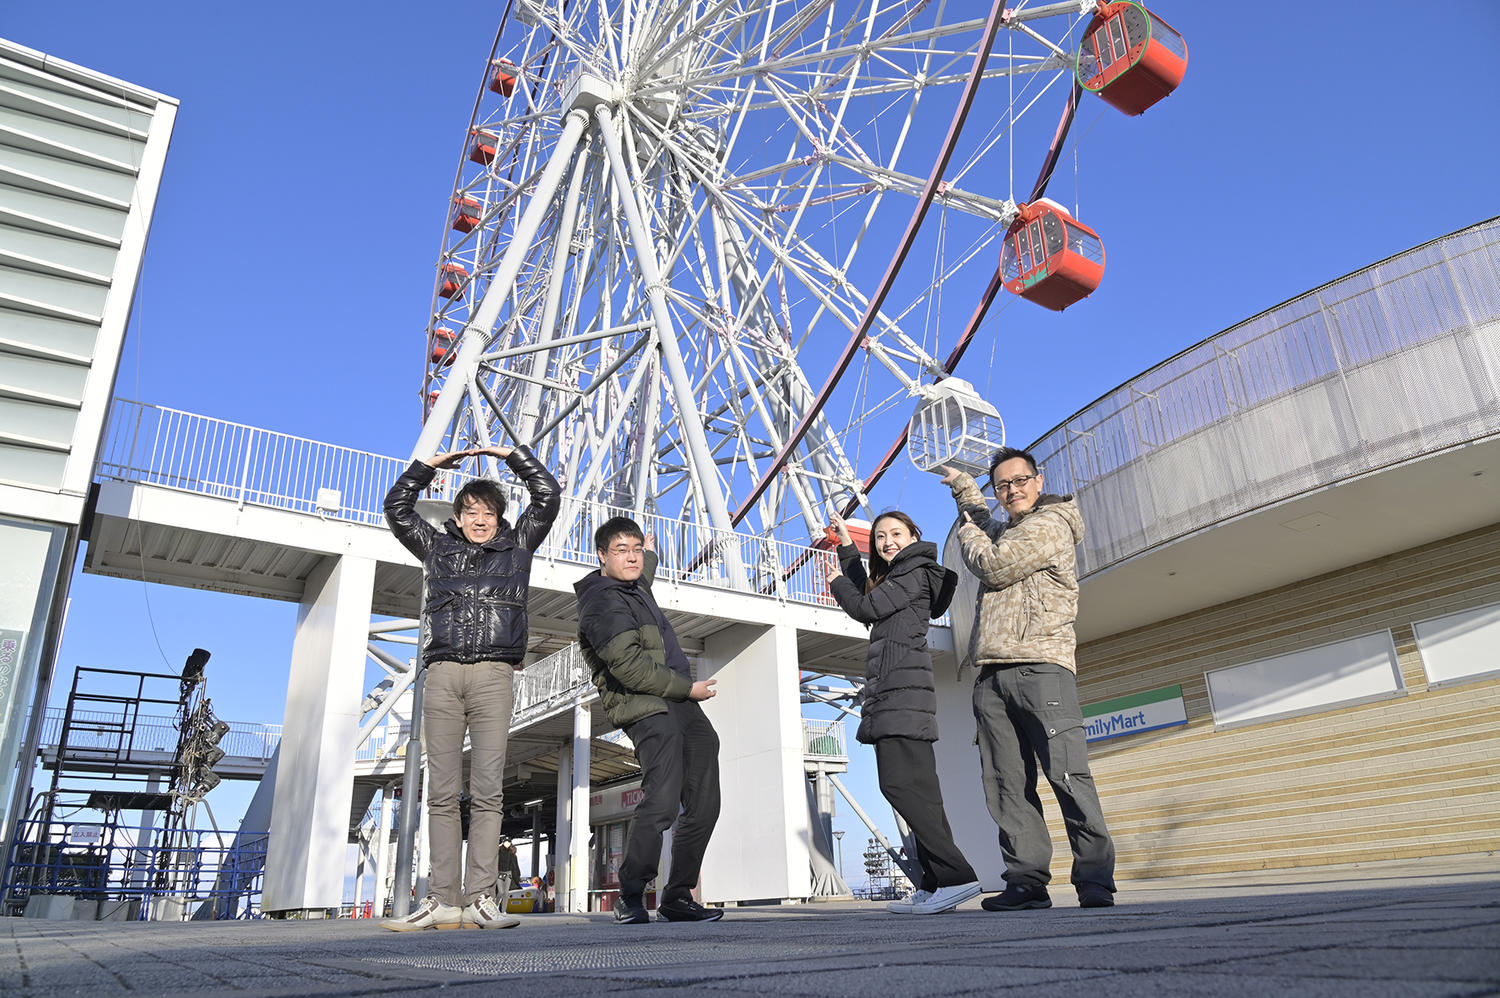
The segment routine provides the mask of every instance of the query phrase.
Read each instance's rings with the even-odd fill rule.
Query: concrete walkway
[[[239,922],[168,924],[0,919],[0,994],[10,998],[50,998],[61,995],[414,995],[419,994],[573,996],[648,992],[654,996],[925,996],[1004,994],[1077,998],[1127,995],[1500,996],[1500,857],[1485,855],[1395,863],[1125,883],[1116,909],[1078,910],[1066,883],[1054,892],[1055,909],[1004,914],[985,913],[975,900],[951,914],[927,917],[891,916],[880,905],[858,902],[733,909],[717,924],[616,926],[604,915],[533,916],[515,931],[388,933],[371,921]]]

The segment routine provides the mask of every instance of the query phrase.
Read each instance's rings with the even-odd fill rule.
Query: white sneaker
[[[495,897],[487,893],[482,893],[462,909],[462,918],[463,928],[490,929],[499,929],[514,928],[520,924],[520,919],[507,915],[501,911]]]
[[[443,929],[456,929],[461,927],[462,921],[460,908],[442,903],[436,896],[428,896],[407,916],[383,920],[380,924],[382,928],[393,931],[414,931],[432,928]]]
[[[928,915],[951,911],[964,902],[981,893],[981,887],[978,881],[965,884],[943,887],[920,900],[915,899],[910,912],[916,915]]]
[[[929,892],[918,889],[906,898],[889,902],[886,909],[889,912],[899,914],[912,914],[915,904],[919,902],[926,903],[933,895]]]

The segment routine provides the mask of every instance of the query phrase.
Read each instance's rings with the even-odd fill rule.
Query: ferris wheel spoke
[[[856,468],[865,428],[887,420],[908,392],[945,372],[934,358],[944,282],[988,283],[997,239],[1015,206],[982,167],[997,142],[1014,141],[1014,118],[1033,88],[935,177],[923,125],[981,83],[1066,65],[1071,42],[1025,8],[1007,14],[1011,44],[992,45],[1000,15],[974,19],[958,0],[512,0],[496,51],[517,68],[490,65],[469,125],[484,133],[475,162],[462,161],[453,188],[455,210],[478,220],[445,236],[428,331],[433,360],[424,371],[424,406],[433,424],[451,408],[443,399],[451,386],[467,400],[448,422],[455,440],[512,435],[548,455],[570,495],[678,515],[720,531],[747,509],[765,532],[790,524],[815,536],[833,495],[865,502]],[[932,267],[871,283],[892,257],[889,235],[911,204],[931,201],[954,228],[901,253],[932,254]],[[825,345],[861,332],[872,346],[846,387],[825,384]],[[587,140],[564,150],[561,124],[580,111],[588,116]],[[568,160],[561,186],[544,193],[542,181],[560,157]],[[1048,9],[1070,25],[1086,2],[1071,0]],[[514,93],[489,94],[496,72],[515,76]]]

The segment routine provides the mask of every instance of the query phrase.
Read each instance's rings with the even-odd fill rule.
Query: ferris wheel
[[[415,454],[517,441],[530,445],[573,497],[695,521],[715,530],[743,529],[802,542],[819,535],[830,509],[854,510],[903,444],[914,398],[934,400],[1002,287],[1056,309],[1087,294],[1088,271],[1077,291],[1042,272],[1070,252],[1103,255],[1083,245],[1088,231],[1060,205],[1036,200],[1065,132],[1055,115],[1087,89],[1103,92],[1106,69],[1130,70],[1164,48],[1150,15],[1122,59],[1110,59],[1108,20],[1145,12],[1138,4],[1078,0],[1027,7],[919,0],[511,0],[489,59],[455,180],[433,294],[422,389],[424,426]],[[1015,181],[1017,147],[1031,164],[1050,139],[1053,151],[1037,184]]]

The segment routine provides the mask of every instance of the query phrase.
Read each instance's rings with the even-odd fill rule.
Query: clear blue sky
[[[461,0],[423,8],[385,2],[231,6],[191,3],[121,4],[82,0],[61,12],[45,5],[10,5],[0,34],[27,46],[168,94],[182,101],[117,388],[118,395],[381,453],[406,455],[417,435],[425,316],[455,163],[502,5]],[[1073,131],[1080,150],[1061,164],[1051,192],[1102,233],[1110,258],[1096,296],[1060,316],[1017,302],[988,324],[960,371],[1000,405],[1012,443],[1026,444],[1116,385],[1210,334],[1319,284],[1435,236],[1500,213],[1500,128],[1485,70],[1499,68],[1500,3],[1458,0],[1423,8],[1382,0],[1353,5],[1272,0],[1254,5],[1178,0],[1157,7],[1186,37],[1192,54],[1185,82],[1175,95],[1136,120],[1087,99]],[[64,692],[75,665],[176,669],[194,645],[211,649],[210,691],[222,717],[277,721],[282,712],[295,606],[79,575],[75,580],[56,690]],[[910,506],[939,534],[946,515],[932,481],[900,465],[876,491],[876,506]],[[865,805],[887,816],[868,763],[852,782]],[[1017,177],[1032,177],[1041,148],[1017,154]],[[865,838],[852,816],[839,817],[852,846]],[[227,783],[212,799],[236,816]]]

